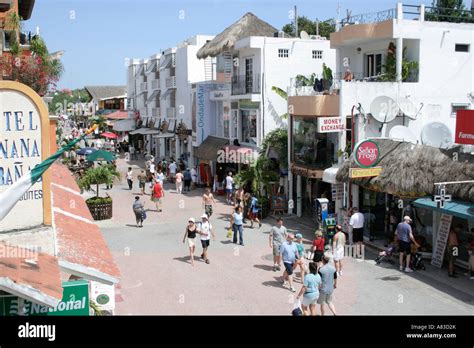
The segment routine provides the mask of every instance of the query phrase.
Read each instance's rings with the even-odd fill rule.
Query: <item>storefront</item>
[[[239,128],[239,141],[244,144],[247,144],[252,146],[256,146],[258,142],[259,116],[260,102],[253,102],[249,100],[239,100],[239,118],[238,122]]]

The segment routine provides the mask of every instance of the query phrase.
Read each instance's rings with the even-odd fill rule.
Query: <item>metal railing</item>
[[[155,117],[160,117],[160,108],[152,108],[152,116]]]
[[[174,107],[170,107],[166,109],[166,117],[169,118],[175,118],[176,116],[176,109]]]
[[[446,8],[425,7],[425,11],[424,16],[425,21],[445,22],[464,23],[474,23],[474,13],[469,10],[459,10]]]
[[[156,79],[152,80],[152,89],[160,89],[160,81],[159,79]]]
[[[240,75],[232,77],[232,84],[231,94],[234,95],[257,94],[261,92],[260,83],[260,73],[254,74],[252,75]]]
[[[396,18],[396,9],[392,8],[387,10],[376,12],[361,14],[348,17],[340,21],[341,28],[346,25],[357,24],[376,23]]]
[[[142,82],[140,85],[140,91],[142,92],[147,90],[147,82]]]
[[[175,76],[171,76],[171,77],[166,78],[165,83],[166,88],[176,88],[176,78]]]

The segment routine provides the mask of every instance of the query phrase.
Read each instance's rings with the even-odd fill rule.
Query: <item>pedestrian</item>
[[[279,216],[277,219],[277,225],[272,227],[270,232],[269,239],[269,244],[273,251],[273,259],[274,263],[273,270],[275,272],[281,270],[281,266],[280,249],[281,246],[285,241],[287,237],[287,229],[283,225],[283,221]]]
[[[170,182],[173,183],[175,182],[175,178],[177,170],[177,166],[173,159],[172,159],[169,165],[169,168]]]
[[[363,242],[364,220],[364,215],[360,212],[359,211],[357,207],[353,207],[353,213],[350,219],[349,224],[352,228],[353,239],[353,243],[356,243],[356,254],[357,256],[361,255],[361,247]]]
[[[128,167],[128,170],[126,176],[127,181],[129,189],[130,190],[132,190],[133,186],[133,172],[131,167]]]
[[[141,202],[139,196],[136,196],[132,208],[136,218],[136,221],[137,227],[143,227],[143,221],[146,217],[146,215],[144,207],[144,203]]]
[[[195,223],[195,219],[191,217],[191,218],[188,219],[188,225],[187,225],[183,239],[183,243],[185,243],[186,237],[187,239],[189,248],[191,265],[194,266],[195,241],[197,233],[198,232]]]
[[[164,175],[161,167],[158,167],[157,173],[156,173],[155,177],[155,181],[160,183],[163,189],[164,179]]]
[[[295,293],[296,291],[293,285],[293,267],[296,260],[299,256],[297,247],[295,243],[293,242],[294,238],[294,234],[290,233],[287,237],[287,241],[283,243],[280,247],[280,252],[283,262],[285,269],[282,278],[282,283],[284,287],[288,281],[290,286],[290,290]]]
[[[203,199],[202,201],[205,212],[205,213],[209,218],[212,216],[213,212],[213,204],[217,203],[216,202],[212,193],[211,193],[209,188],[206,188],[205,192],[203,195]]]
[[[229,172],[227,177],[225,179],[226,196],[227,204],[232,204],[233,188],[233,186],[234,180],[232,176],[232,172]]]
[[[234,204],[241,203],[243,208],[244,193],[245,194],[243,187],[240,187],[236,192],[235,196],[235,200]]]
[[[419,244],[415,241],[410,224],[412,221],[409,216],[405,216],[402,223],[401,221],[397,226],[396,231],[396,237],[398,241],[400,268],[399,266],[400,271],[413,272],[410,268],[411,248],[411,241],[419,248]],[[406,257],[406,263],[404,266],[404,260]]]
[[[193,191],[196,187],[198,179],[198,175],[197,172],[196,167],[193,167],[191,170],[191,174],[192,184],[191,189],[193,189]]]
[[[303,295],[302,306],[303,314],[307,315],[316,316],[317,314],[317,301],[319,297],[319,288],[322,284],[322,280],[320,275],[318,273],[318,265],[314,262],[309,262],[309,274],[305,275],[304,278],[303,285],[297,297],[298,301]]]
[[[243,236],[243,217],[242,208],[238,205],[234,210],[233,214],[231,216],[231,224],[233,232],[233,243],[236,244],[237,242],[237,234],[238,236],[239,244],[244,247]]]
[[[161,212],[162,211],[161,206],[162,200],[164,196],[164,191],[160,182],[155,180],[155,184],[153,186],[151,194],[151,199],[155,204],[157,212]]]
[[[452,278],[458,278],[454,271],[454,264],[456,260],[457,256],[459,252],[459,239],[458,235],[461,229],[458,225],[456,228],[451,227],[448,236],[446,252],[448,261],[448,276]]]
[[[250,201],[250,205],[249,210],[250,210],[249,214],[249,217],[251,221],[251,227],[253,230],[253,223],[255,222],[259,224],[259,228],[261,228],[262,224],[258,218],[259,207],[258,206],[258,200],[255,194],[252,194]]]
[[[146,178],[146,174],[144,170],[143,169],[139,175],[138,174],[139,187],[141,190],[142,195],[145,195]]]
[[[184,192],[190,192],[190,188],[192,179],[191,173],[189,168],[186,168],[183,175],[184,177]]]
[[[296,270],[299,266],[300,270],[300,279],[303,284],[304,280],[305,270],[304,251],[303,238],[301,233],[297,233],[295,236],[296,240],[295,244],[296,244],[298,251],[299,256],[296,260],[293,270]]]
[[[337,226],[336,224],[336,233],[333,238],[332,244],[333,256],[334,261],[336,270],[338,276],[342,276],[342,260],[344,256],[344,250],[346,242],[346,237],[342,230],[342,226],[338,224]]]
[[[319,274],[321,278],[322,282],[320,289],[319,297],[316,303],[320,304],[321,315],[324,315],[324,304],[326,303],[333,314],[336,315],[336,310],[334,305],[332,302],[332,295],[334,290],[337,286],[337,275],[335,267],[329,263],[330,258],[326,254],[322,259],[323,266],[319,268]]]
[[[183,186],[183,177],[184,177],[180,170],[178,170],[174,177],[175,179],[176,191],[178,194],[182,194]]]
[[[208,265],[210,262],[208,258],[208,249],[210,245],[210,240],[212,234],[212,236],[213,240],[215,237],[212,226],[209,222],[208,220],[208,216],[204,213],[201,217],[201,222],[199,226],[198,227],[198,232],[200,235],[201,243],[203,250],[201,257]]]
[[[319,265],[323,257],[324,253],[325,239],[321,230],[317,230],[315,233],[315,239],[314,239],[312,244],[313,260],[315,262]]]
[[[244,195],[243,201],[244,207],[243,214],[244,212],[244,223],[246,223],[246,218],[250,217],[249,216],[250,201],[252,196],[249,192],[246,192]]]

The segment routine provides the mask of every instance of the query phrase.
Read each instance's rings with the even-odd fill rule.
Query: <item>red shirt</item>
[[[163,196],[162,187],[157,181],[153,187],[153,197],[156,198],[161,198]]]
[[[324,251],[324,247],[325,243],[324,237],[320,237],[322,238],[318,238],[313,241],[313,246],[314,246],[316,251]]]

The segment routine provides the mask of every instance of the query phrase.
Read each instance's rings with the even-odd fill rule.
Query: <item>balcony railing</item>
[[[261,92],[260,83],[260,74],[255,74],[251,75],[241,75],[232,77],[232,87],[231,94],[236,95],[257,94]]]
[[[165,84],[166,88],[176,88],[176,78],[175,76],[171,76],[171,77],[166,78]]]
[[[152,89],[160,89],[160,81],[159,79],[156,79],[152,80]]]
[[[341,27],[352,24],[357,24],[376,23],[396,18],[396,9],[392,8],[387,10],[376,12],[361,14],[347,17],[340,22]]]
[[[155,117],[160,117],[160,108],[152,108],[152,116]]]
[[[166,109],[166,114],[167,118],[175,118],[176,116],[176,109],[174,107],[170,107]]]
[[[146,117],[147,115],[147,109],[148,108],[144,107],[139,109],[141,118]]]
[[[147,90],[147,82],[142,82],[140,85],[140,91],[142,92]]]

